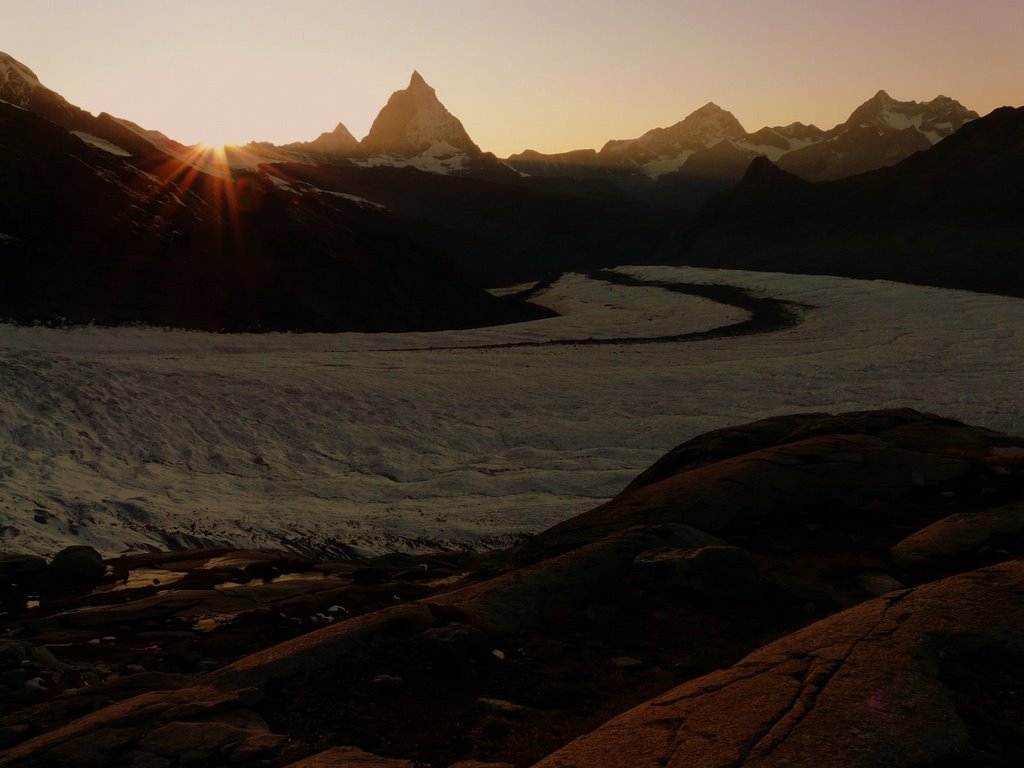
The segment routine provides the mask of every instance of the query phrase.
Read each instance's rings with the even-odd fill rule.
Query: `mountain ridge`
[[[592,158],[595,167],[605,167],[606,173],[639,174],[672,187],[690,175],[702,182],[718,176],[725,185],[740,180],[735,168],[740,161],[760,154],[808,180],[822,180],[850,176],[898,161],[947,137],[978,115],[947,96],[939,96],[929,102],[897,101],[881,90],[853,110],[847,120],[828,130],[797,122],[784,126],[766,126],[750,133],[728,112],[711,101],[672,126],[652,129],[635,139],[609,141]],[[580,174],[585,149],[547,155],[529,150],[507,157],[507,163],[524,172],[545,175]],[[716,171],[704,153],[716,147],[724,165]],[[704,168],[694,174],[690,163]]]
[[[968,123],[947,139],[889,166],[843,179],[810,183],[763,158],[754,162],[738,184],[709,203],[692,223],[687,223],[663,246],[662,257],[685,264],[880,279],[1024,296],[1021,261],[1024,250],[1024,206],[1018,193],[1019,179],[1024,176],[1024,108],[1003,107]]]
[[[506,166],[528,175],[612,178],[661,207],[691,206],[739,179],[738,168],[761,154],[809,181],[841,178],[892,164],[943,139],[979,115],[943,94],[927,102],[895,100],[883,89],[854,109],[846,120],[827,131],[797,122],[784,126],[766,126],[749,133],[731,113],[710,101],[671,126],[650,129],[633,139],[609,139],[600,150],[580,149],[550,155],[529,150],[509,156],[503,163],[479,148],[458,118],[445,107],[418,70],[413,70],[406,88],[393,92],[360,142],[341,123],[312,140],[281,145],[255,141],[231,153],[239,167],[255,167],[261,163],[310,159],[320,162],[352,162],[366,166],[386,165],[409,166],[436,173],[501,173]],[[150,131],[126,120],[105,115],[94,117],[41,84],[30,68],[6,54],[0,54],[0,98],[28,108],[68,129],[94,135],[133,155],[159,151],[185,158],[188,149],[156,131]]]

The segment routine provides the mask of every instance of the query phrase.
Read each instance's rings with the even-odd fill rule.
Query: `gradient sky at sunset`
[[[600,146],[609,138],[633,138],[651,127],[670,125],[710,100],[731,111],[748,130],[800,120],[831,128],[880,88],[899,99],[927,100],[942,92],[983,114],[1002,104],[1024,105],[1024,0],[865,0],[811,3],[806,0],[591,0],[587,2],[464,0],[111,0],[0,0],[0,48],[32,68],[44,83],[84,109],[126,117],[185,142],[268,140],[278,143],[311,139],[341,121],[360,139],[391,92],[406,85],[412,69],[418,69],[482,148],[503,156],[527,147],[548,152]]]

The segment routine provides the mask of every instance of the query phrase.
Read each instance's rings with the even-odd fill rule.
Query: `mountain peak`
[[[361,143],[363,149],[372,153],[387,154],[409,157],[422,153],[437,145],[448,145],[451,149],[474,155],[481,154],[479,147],[473,142],[458,119],[451,114],[437,98],[435,90],[414,69],[407,89],[394,92],[373,123],[368,134]]]
[[[720,107],[712,101],[691,113],[682,121],[665,130],[673,134],[676,140],[685,137],[707,146],[717,142],[723,138],[738,138],[746,133],[742,126],[732,113]]]
[[[783,170],[766,157],[758,155],[752,159],[742,179],[743,184],[754,184],[761,185],[783,179],[788,183],[792,180],[798,180],[798,177]]]
[[[699,115],[722,113],[726,113],[726,111],[715,103],[713,102],[709,102],[698,109],[694,111],[691,115]]]
[[[343,123],[339,122],[331,134],[344,137],[351,137],[351,133]]]
[[[871,128],[884,131],[914,129],[923,135],[933,144],[956,131],[964,123],[977,118],[977,113],[967,109],[950,97],[940,96],[929,102],[902,101],[892,98],[885,90],[880,90],[870,99],[858,107],[843,125],[837,127],[834,131],[856,128]]]
[[[37,87],[41,86],[39,79],[32,70],[10,55],[0,51],[0,86],[7,85],[12,87],[16,84]]]

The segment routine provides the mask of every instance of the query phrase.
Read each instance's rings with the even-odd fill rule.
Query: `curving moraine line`
[[[486,350],[569,346],[631,345],[688,342],[727,337],[772,333],[797,326],[802,321],[804,310],[813,309],[811,305],[768,297],[755,296],[747,289],[725,284],[684,283],[656,280],[645,280],[611,270],[598,270],[585,274],[590,279],[631,287],[654,287],[685,295],[697,296],[722,304],[739,308],[749,313],[749,317],[741,321],[702,331],[656,336],[638,337],[584,338],[510,342],[475,345],[418,347],[389,349],[379,351],[398,352],[468,350]]]

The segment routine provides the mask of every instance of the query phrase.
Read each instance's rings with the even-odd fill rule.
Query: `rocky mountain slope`
[[[663,253],[683,263],[890,279],[1024,296],[1021,267],[1024,254],[1024,205],[1017,189],[1024,167],[1024,109],[1003,108],[967,124],[948,139],[889,168],[833,182],[811,184],[785,172],[763,158],[752,163],[741,183],[708,206],[693,225],[684,227]]]
[[[316,563],[273,552],[198,551],[137,556],[102,562],[86,549],[65,550],[49,564],[38,558],[5,555],[0,678],[7,692],[0,715],[1,765],[137,766],[220,765],[305,766],[607,766],[819,764],[933,766],[1014,764],[1024,751],[1021,698],[1024,681],[1024,560],[1024,440],[910,410],[785,416],[709,433],[672,450],[607,504],[541,534],[514,551]]]
[[[165,149],[142,129],[130,123],[126,123],[106,113],[96,116],[68,102],[64,97],[44,86],[32,70],[6,53],[0,52],[0,101],[29,111],[71,132],[82,141],[115,152],[143,157],[162,153]]]
[[[537,309],[494,297],[467,284],[444,256],[424,245],[413,227],[383,209],[329,193],[296,194],[282,178],[259,171],[240,175],[211,175],[158,151],[139,157],[84,140],[30,111],[0,102],[0,141],[9,148],[0,158],[0,317],[20,321],[118,324],[135,322],[212,330],[401,330],[461,327],[537,316]]]

